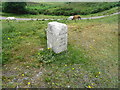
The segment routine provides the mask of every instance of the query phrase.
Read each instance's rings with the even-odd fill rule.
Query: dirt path
[[[44,21],[49,20],[65,20],[63,19],[43,19],[31,18],[16,18],[16,20],[40,20]],[[82,20],[87,19],[96,19],[105,17],[115,15],[120,14],[120,12],[116,12],[118,13],[114,13],[109,15],[99,16],[86,18],[81,18]],[[0,16],[0,20],[4,20],[8,17],[4,17]]]

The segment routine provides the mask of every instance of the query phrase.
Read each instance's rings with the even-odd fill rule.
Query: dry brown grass
[[[86,50],[88,54],[91,59],[92,64],[98,68],[98,69],[105,70],[105,73],[107,73],[109,78],[113,78],[117,76],[118,76],[118,24],[117,22],[113,24],[112,22],[112,24],[101,22],[102,23],[94,22],[92,23],[84,23],[86,24],[80,23],[79,25],[77,24],[71,24],[67,27],[69,27],[69,43],[71,43],[75,45],[77,47],[81,47],[85,49],[85,52]]]

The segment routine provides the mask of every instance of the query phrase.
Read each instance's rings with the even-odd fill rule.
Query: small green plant
[[[51,78],[50,77],[46,77],[45,80],[46,82],[50,82],[51,80]]]
[[[38,57],[40,62],[49,63],[53,62],[55,59],[55,55],[56,55],[52,50],[48,48],[48,49],[43,50],[45,51],[41,51],[38,53]]]
[[[39,50],[38,55],[37,57],[40,62],[46,63],[50,63],[63,64],[69,64],[69,63],[73,64],[77,63],[75,64],[84,63],[84,64],[87,63],[88,60],[85,56],[81,50],[77,49],[74,47],[70,45],[68,45],[68,50],[57,54],[52,51],[52,49],[48,49],[50,48],[46,49],[42,50],[44,51],[40,51]]]
[[[68,26],[68,47],[67,51],[56,54],[50,49],[45,49],[47,44],[46,43],[45,35],[44,31],[47,27],[47,25],[49,21],[17,21],[19,22],[14,21],[6,22],[4,19],[2,22],[2,52],[3,56],[2,57],[4,65],[3,66],[3,87],[7,87],[12,88],[16,87],[18,85],[21,87],[29,87],[27,86],[36,87],[40,87],[57,88],[61,87],[68,88],[117,88],[118,82],[117,71],[118,73],[117,66],[118,55],[117,48],[118,43],[117,40],[118,36],[117,32],[118,22],[118,17],[116,14],[115,16],[111,16],[99,19],[93,20],[81,20],[76,22],[72,21],[62,20],[58,21],[61,22],[66,23]],[[47,18],[49,16],[45,15],[47,16],[42,15],[41,17],[43,17]],[[45,64],[41,63],[38,61],[46,63]],[[58,19],[59,16],[54,17]],[[25,79],[28,78],[27,80]]]

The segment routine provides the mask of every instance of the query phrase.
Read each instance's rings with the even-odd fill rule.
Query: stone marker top
[[[67,28],[67,25],[62,23],[56,22],[49,22],[48,25],[48,29],[47,30],[53,34],[55,35],[59,35],[60,32],[66,33],[67,31],[66,32]],[[62,27],[62,28],[61,29],[61,27]]]

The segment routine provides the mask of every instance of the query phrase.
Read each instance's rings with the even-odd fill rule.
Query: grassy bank
[[[70,16],[66,16],[60,15],[62,16],[52,15],[45,15],[41,14],[37,15],[33,15],[27,14],[21,15],[17,14],[19,15],[11,13],[7,13],[1,12],[0,15],[5,17],[9,17],[12,16],[18,18],[32,18],[45,19],[66,19]],[[108,10],[94,14],[85,15],[81,15],[82,18],[87,18],[97,16],[109,15],[114,13],[118,12],[118,7],[114,7],[116,8],[112,8]]]
[[[111,8],[119,6],[119,3],[117,2],[101,2],[97,3],[93,2],[66,2],[62,3],[64,2],[60,3],[61,2],[55,3],[51,3],[45,2],[47,3],[35,3],[37,4],[33,3],[28,3],[27,9],[31,11],[31,14],[38,14],[53,15],[62,15],[67,16],[79,14],[81,15],[85,15],[97,13],[107,10],[111,9]]]
[[[103,15],[110,14],[118,11],[117,8],[119,7],[119,3],[117,2],[104,2],[94,3],[90,2],[92,3],[88,2],[90,3],[84,2],[71,2],[73,3],[67,2],[66,3],[64,2],[50,3],[46,2],[36,3],[28,2],[26,8],[25,12],[26,14],[19,15],[18,13],[18,15],[14,14],[9,14],[3,13],[0,15],[7,16],[27,17],[31,16],[29,17],[38,17],[38,18],[44,15],[57,16],[62,16],[62,17],[66,16],[77,15],[75,14],[84,15],[82,16],[87,15],[85,16],[90,15],[88,16],[93,15],[97,13],[100,13],[101,16],[101,14]],[[4,2],[3,5],[4,7]],[[1,4],[0,6],[2,7]]]
[[[118,81],[118,51],[118,19],[117,15],[113,16],[112,16],[100,19],[92,20],[67,21],[63,20],[59,21],[68,25],[68,49],[67,51],[60,54],[55,54],[50,50],[46,48],[46,39],[45,30],[49,21],[12,21],[8,22],[6,21],[2,21],[3,27],[3,37],[2,35],[3,43],[3,78],[3,87],[10,87],[14,88],[18,85],[21,87],[53,87],[51,88],[59,87],[63,87],[70,88],[68,87],[77,88],[113,88],[117,87]]]

